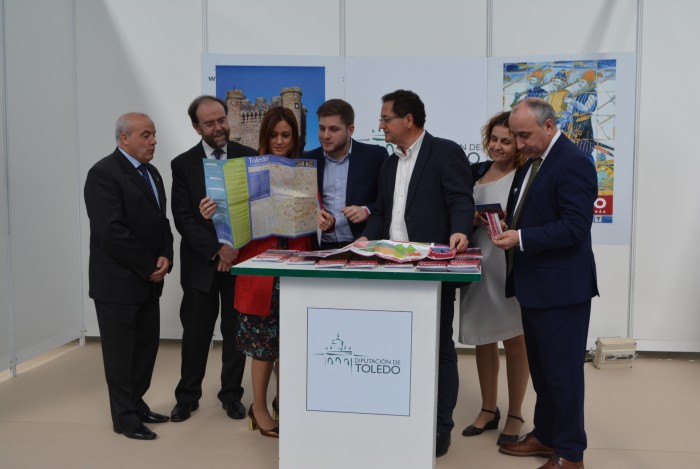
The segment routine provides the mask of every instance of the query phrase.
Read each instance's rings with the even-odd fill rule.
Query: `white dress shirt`
[[[399,159],[397,168],[393,200],[392,219],[390,229],[390,239],[393,241],[408,241],[409,238],[405,221],[406,198],[410,181],[417,157],[425,135],[425,129],[420,136],[405,152],[398,147],[396,148],[395,153]]]

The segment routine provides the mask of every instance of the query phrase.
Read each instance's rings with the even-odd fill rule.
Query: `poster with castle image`
[[[308,150],[319,146],[317,134],[318,121],[315,112],[316,108],[325,100],[325,67],[221,65],[217,65],[215,69],[216,95],[227,102],[229,114],[230,139],[253,148],[259,148],[259,130],[263,116],[268,109],[281,106],[292,110],[296,118],[300,133],[301,151]]]
[[[426,105],[427,115],[426,129],[437,136],[454,140],[463,148],[470,162],[474,163],[486,159],[481,147],[480,129],[483,124],[486,102],[486,58],[420,57],[250,56],[215,54],[204,54],[202,58],[202,91],[206,94],[215,94],[229,103],[229,124],[231,128],[231,139],[257,148],[257,134],[255,122],[268,106],[280,103],[295,103],[299,97],[305,122],[305,152],[320,146],[317,135],[318,123],[316,112],[319,105],[327,98],[341,98],[349,102],[355,110],[355,140],[384,146],[390,154],[394,152],[393,144],[385,142],[384,135],[378,125],[382,95],[400,88],[410,89],[419,94]],[[319,74],[324,74],[325,96],[320,93]],[[396,74],[397,70],[411,69],[411,74]],[[435,86],[438,74],[441,82]]]

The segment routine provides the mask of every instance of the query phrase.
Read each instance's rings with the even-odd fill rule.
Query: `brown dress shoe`
[[[513,443],[507,443],[499,448],[499,452],[507,455],[523,457],[530,456],[546,457],[550,458],[554,456],[554,449],[541,443],[532,433],[528,433],[525,437],[518,441]]]
[[[562,457],[553,456],[548,462],[538,468],[541,469],[584,469],[583,461],[575,462],[570,461]]]

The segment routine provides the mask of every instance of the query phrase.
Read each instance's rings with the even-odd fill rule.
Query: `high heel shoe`
[[[501,433],[498,438],[497,443],[499,447],[507,443],[513,443],[517,442],[519,438],[519,434],[512,435]],[[520,417],[509,414],[508,413],[507,418],[511,418],[520,421],[522,425],[526,422]]]
[[[462,435],[466,437],[481,435],[484,431],[497,429],[500,421],[500,411],[497,406],[495,411],[490,410],[482,408],[480,411],[493,414],[494,418],[485,424],[483,428],[477,427],[473,425],[470,425],[463,430]]]
[[[272,404],[272,418],[277,421],[279,421],[279,407],[278,398],[277,396],[273,399]]]
[[[249,424],[248,426],[249,430],[258,430],[263,436],[275,438],[279,438],[279,427],[277,426],[269,430],[266,430],[259,426],[253,412],[253,408],[252,403],[248,412],[249,420]]]

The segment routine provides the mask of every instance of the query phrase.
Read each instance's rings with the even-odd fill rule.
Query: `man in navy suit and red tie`
[[[501,446],[500,453],[516,456],[535,456],[551,458],[540,469],[583,469],[583,453],[587,443],[584,427],[584,383],[583,360],[586,348],[592,297],[598,295],[595,264],[590,233],[593,219],[593,205],[597,196],[597,181],[596,172],[588,157],[557,128],[555,110],[541,98],[527,98],[514,108],[509,119],[510,128],[516,139],[517,147],[532,161],[517,172],[508,202],[506,225],[511,228],[494,238],[494,244],[507,251],[509,273],[506,280],[506,297],[515,296],[520,304],[530,371],[537,398],[534,417],[534,430],[520,441]]]
[[[444,244],[461,251],[467,248],[472,232],[474,210],[472,177],[467,158],[461,147],[454,142],[435,137],[424,130],[426,116],[424,104],[416,93],[403,89],[383,96],[379,127],[384,131],[386,141],[396,145],[396,150],[380,168],[378,195],[374,210],[368,217],[362,239],[383,239]],[[436,430],[436,457],[447,454],[451,441],[451,431],[454,425],[452,417],[457,398],[459,382],[452,329],[456,284],[444,281],[441,289],[440,308],[437,421]]]

